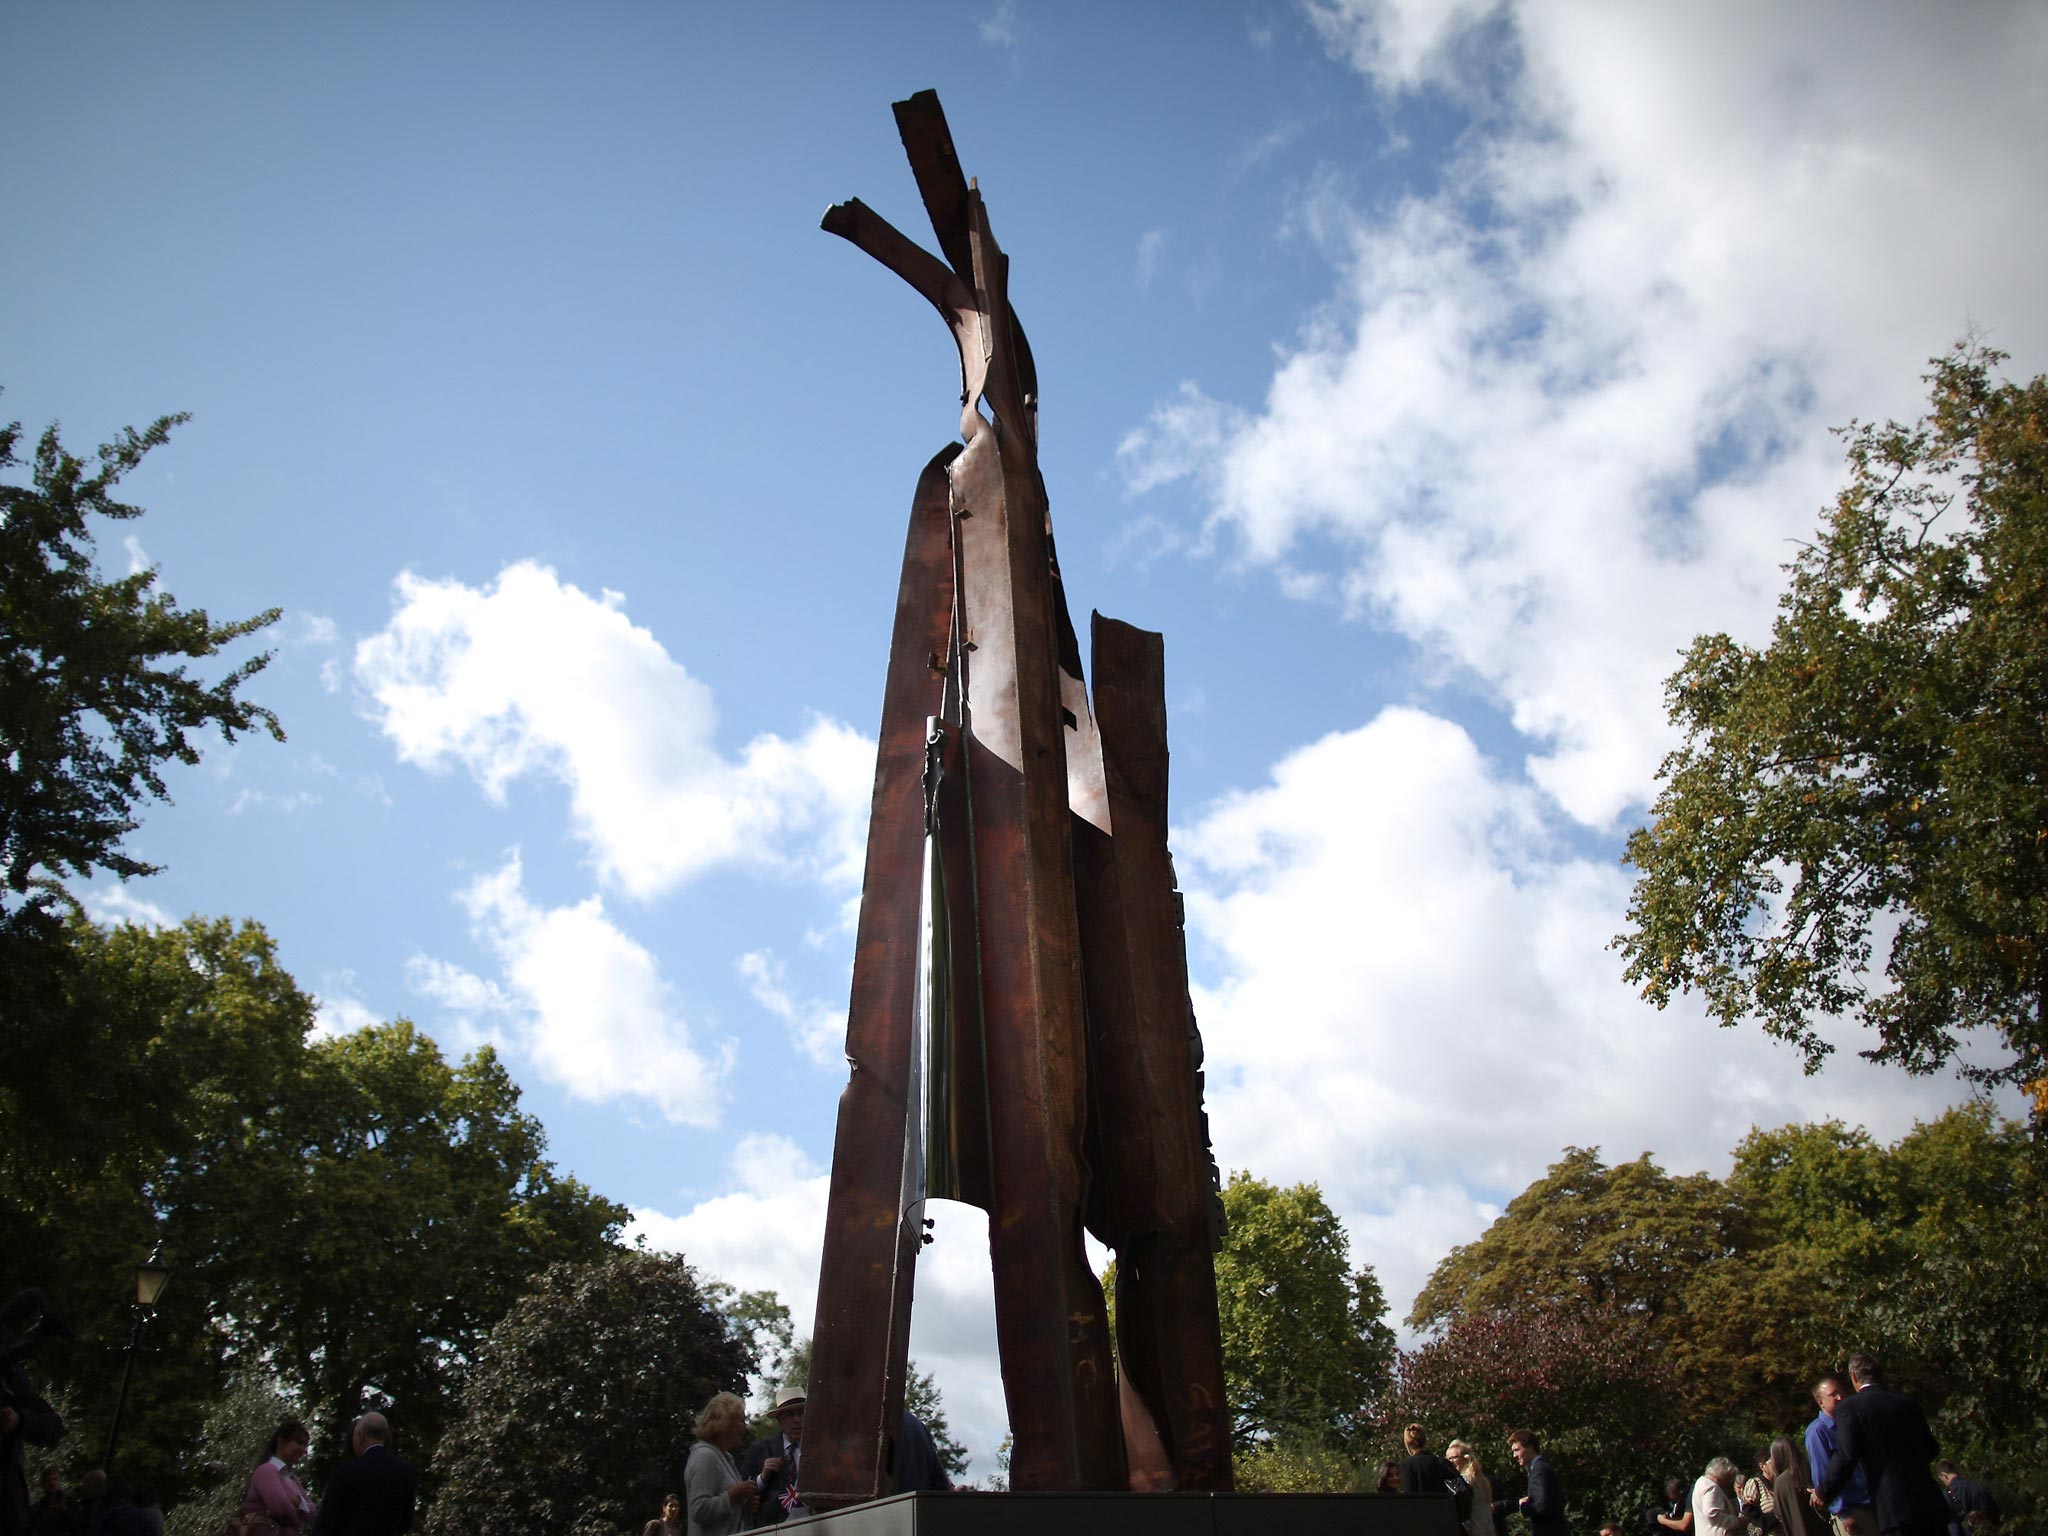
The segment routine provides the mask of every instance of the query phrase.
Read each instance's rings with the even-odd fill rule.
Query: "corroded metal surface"
[[[989,1209],[997,1328],[1012,1434],[1011,1485],[1021,1491],[1230,1486],[1209,1240],[1213,1171],[1206,1154],[1177,902],[1165,849],[1164,707],[1157,636],[1097,622],[1096,643],[1113,704],[1098,732],[1061,583],[1038,460],[1036,364],[1008,302],[1008,266],[978,189],[964,177],[934,94],[896,104],[898,126],[945,261],[933,256],[856,200],[829,209],[822,226],[874,256],[934,306],[955,342],[962,378],[959,447],[928,465],[916,500],[893,641],[849,1024],[853,1077],[841,1103],[809,1396],[805,1501],[824,1510],[891,1491],[914,1272],[926,1196],[968,1199]],[[1083,1218],[1117,1248],[1125,1386],[1118,1388],[1105,1298],[1081,1247]]]
[[[905,1223],[900,1207],[918,936],[918,890],[925,831],[926,718],[940,708],[952,620],[952,561],[947,466],[960,450],[950,445],[925,466],[913,500],[885,689],[847,1028],[848,1083],[840,1098],[821,1270],[807,1411],[806,1503],[819,1510],[893,1491],[895,1425],[899,1422],[919,1231]]]
[[[1089,841],[1104,864],[1092,874],[1096,912],[1084,907],[1084,954],[1090,981],[1100,1147],[1099,1235],[1117,1254],[1117,1344],[1122,1368],[1152,1410],[1181,1489],[1216,1490],[1230,1488],[1229,1438],[1212,1251],[1220,1220],[1220,1198],[1202,1101],[1200,1044],[1189,999],[1182,908],[1167,844],[1168,771],[1162,637],[1096,614],[1092,626],[1097,731],[1113,837]]]

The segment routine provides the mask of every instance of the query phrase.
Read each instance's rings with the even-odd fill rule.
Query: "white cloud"
[[[405,968],[406,981],[410,990],[452,1012],[467,1015],[506,1015],[515,1011],[515,1001],[494,982],[481,977],[455,963],[421,954],[410,957]]]
[[[1167,231],[1163,228],[1155,228],[1146,231],[1140,238],[1136,252],[1136,267],[1137,285],[1141,293],[1149,291],[1168,237]]]
[[[302,809],[320,804],[322,797],[308,791],[273,792],[243,787],[227,807],[226,814],[230,816],[239,815],[250,809],[269,809],[285,815],[294,814]]]
[[[673,1123],[705,1127],[720,1123],[735,1050],[729,1041],[707,1048],[683,1013],[652,954],[613,923],[596,895],[571,906],[549,908],[532,903],[523,889],[522,863],[515,851],[498,870],[478,877],[459,894],[474,934],[502,965],[503,983],[488,980],[442,958],[419,955],[407,962],[408,986],[443,1009],[468,1041],[488,1039],[517,1051],[544,1077],[585,1102],[643,1099]]]
[[[127,572],[129,576],[139,575],[152,569],[154,564],[140,540],[135,535],[126,535],[121,542],[128,561]]]
[[[384,1020],[350,991],[338,989],[353,987],[353,973],[343,972],[323,980],[322,990],[313,994],[315,1014],[310,1033],[312,1038],[330,1038],[382,1024]]]
[[[286,638],[291,643],[322,649],[330,649],[339,645],[341,640],[339,627],[332,617],[309,611],[300,611],[294,615],[295,622]]]
[[[176,925],[177,919],[160,905],[133,893],[126,883],[89,887],[78,894],[91,920],[102,926],[110,927],[124,924],[150,928],[166,928]]]
[[[716,712],[710,691],[625,614],[619,593],[591,597],[542,566],[522,561],[506,567],[487,589],[401,574],[391,623],[356,647],[354,671],[374,717],[403,760],[437,772],[460,766],[497,802],[517,778],[546,775],[568,787],[573,825],[603,877],[636,898],[652,898],[721,864],[744,863],[814,877],[837,891],[859,886],[874,743],[842,723],[817,717],[795,741],[764,733],[729,760],[715,746]]]
[[[1539,794],[1504,778],[1457,725],[1414,709],[1391,709],[1359,729],[1329,735],[1282,760],[1266,787],[1221,798],[1174,835],[1202,975],[1195,999],[1207,1053],[1208,1101],[1219,1163],[1284,1183],[1317,1180],[1354,1235],[1354,1257],[1375,1264],[1398,1317],[1448,1248],[1473,1236],[1568,1144],[1598,1145],[1617,1161],[1651,1150],[1667,1168],[1726,1170],[1733,1147],[1751,1127],[1835,1115],[1891,1138],[1958,1097],[1952,1079],[1907,1080],[1841,1052],[1818,1079],[1803,1078],[1795,1055],[1754,1030],[1720,1031],[1684,1004],[1658,1013],[1622,986],[1608,941],[1622,926],[1628,885],[1622,868],[1577,857],[1551,840]]]
[[[845,1061],[846,1010],[815,999],[798,999],[788,990],[786,966],[771,950],[763,949],[741,954],[734,966],[758,1004],[786,1024],[793,1044],[815,1065],[829,1069]]]
[[[1000,0],[995,8],[977,23],[978,34],[986,45],[1005,49],[1014,49],[1020,40],[1021,34],[1015,0]]]
[[[1841,472],[1829,424],[1915,409],[1922,363],[1977,321],[2031,373],[2048,350],[2048,312],[2034,256],[2048,240],[2048,203],[2018,190],[2048,184],[2048,24],[2030,8],[1531,5],[1355,2],[1311,7],[1326,40],[1383,91],[1483,92],[1487,103],[1438,193],[1334,214],[1324,185],[1305,224],[1344,236],[1334,293],[1288,348],[1255,412],[1184,386],[1125,445],[1121,456],[1134,491],[1192,476],[1241,558],[1413,639],[1479,681],[1538,745],[1534,780],[1580,822],[1606,828],[1644,796],[1667,740],[1659,700],[1678,648],[1704,628],[1761,634],[1793,539],[1810,531]]]

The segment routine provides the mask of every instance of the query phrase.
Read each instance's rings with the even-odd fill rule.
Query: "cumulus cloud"
[[[491,981],[443,958],[416,955],[407,966],[408,985],[447,1014],[466,1043],[490,1040],[518,1051],[540,1075],[584,1101],[644,1100],[672,1123],[715,1126],[722,1116],[735,1049],[730,1042],[703,1043],[650,952],[610,921],[599,896],[558,908],[537,904],[524,892],[522,864],[515,851],[499,869],[476,878],[459,894],[475,936],[499,961],[504,981]]]
[[[786,1024],[792,1042],[814,1065],[829,1068],[845,1060],[846,1010],[815,999],[799,999],[789,990],[786,965],[770,950],[764,949],[741,954],[734,966],[758,1004]]]
[[[1975,321],[2025,363],[2048,346],[2048,311],[2033,257],[2048,236],[2048,203],[2016,192],[2048,181],[2048,115],[2038,83],[2048,62],[2048,23],[2031,8],[1634,7],[1330,0],[1310,7],[1326,41],[1392,103],[1413,92],[1446,91],[1472,109],[1474,130],[1434,191],[1334,210],[1324,183],[1310,223],[1341,243],[1332,293],[1288,347],[1256,409],[1184,387],[1125,441],[1121,457],[1135,493],[1190,479],[1208,495],[1210,530],[1285,586],[1410,637],[1481,683],[1537,745],[1534,781],[1579,822],[1606,829],[1643,796],[1667,741],[1658,698],[1679,647],[1703,628],[1762,633],[1794,538],[1808,533],[1841,473],[1828,425],[1914,410],[1920,365]]]
[[[330,1038],[383,1024],[384,1020],[356,994],[357,978],[352,970],[345,969],[322,975],[318,990],[312,994],[315,1010],[310,1036],[315,1039]]]
[[[657,896],[720,865],[745,864],[810,876],[839,891],[859,884],[874,743],[847,725],[818,717],[795,740],[763,733],[730,758],[716,747],[716,711],[710,691],[627,616],[619,593],[590,596],[534,562],[508,565],[487,588],[401,574],[391,623],[355,648],[355,675],[373,717],[402,759],[433,771],[466,770],[494,802],[518,779],[544,775],[567,787],[574,829],[603,878],[637,899]]]
[[[174,927],[177,920],[162,906],[134,893],[125,882],[88,888],[80,893],[80,900],[90,918],[101,926],[129,925],[150,928]]]
[[[1398,1316],[1449,1247],[1470,1239],[1568,1144],[1599,1145],[1615,1160],[1652,1150],[1668,1168],[1725,1170],[1732,1148],[1751,1127],[1835,1114],[1890,1138],[1953,1099],[1952,1081],[1903,1079],[1842,1052],[1817,1080],[1802,1077],[1796,1055],[1753,1030],[1720,1031],[1684,1004],[1657,1012],[1621,985],[1608,941],[1622,926],[1628,882],[1621,867],[1580,857],[1558,841],[1543,796],[1485,759],[1462,727],[1405,707],[1303,747],[1279,763],[1266,786],[1220,798],[1174,836],[1202,975],[1195,999],[1207,1053],[1210,1110],[1218,1162],[1285,1183],[1317,1180],[1354,1235],[1354,1257],[1375,1264]]]

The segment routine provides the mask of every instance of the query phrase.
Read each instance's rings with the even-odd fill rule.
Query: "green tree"
[[[385,1409],[421,1460],[430,1459],[479,1344],[533,1277],[555,1262],[592,1260],[607,1254],[628,1212],[552,1168],[540,1122],[519,1108],[519,1091],[489,1046],[451,1067],[433,1041],[404,1020],[313,1043],[275,1111],[249,1126],[243,1165],[232,1178],[207,1178],[193,1193],[202,1233],[217,1246],[192,1257],[222,1276],[222,1310],[235,1316],[232,1359],[267,1362],[309,1410],[317,1474],[340,1454],[348,1421],[370,1405]]]
[[[161,1239],[176,1270],[137,1355],[135,1388],[123,1429],[122,1467],[175,1501],[190,1484],[180,1467],[196,1426],[221,1393],[232,1316],[222,1306],[221,1287],[257,1228],[220,1236],[195,1192],[200,1185],[254,1179],[246,1135],[286,1093],[300,1071],[313,1007],[278,964],[272,943],[258,926],[196,919],[174,929],[100,928],[74,919],[61,940],[69,953],[49,1014],[71,1042],[37,1063],[29,1081],[0,1094],[0,1292],[37,1285],[67,1310],[79,1336],[38,1356],[35,1370],[76,1405],[60,1458],[74,1477],[98,1461],[112,1413],[129,1326],[132,1266]],[[58,1118],[38,1099],[62,1095],[88,1112]]]
[[[138,518],[142,509],[114,498],[119,483],[184,417],[165,417],[142,433],[126,430],[89,462],[64,450],[54,425],[41,435],[28,461],[18,457],[20,422],[0,428],[0,1138],[12,1140],[9,1193],[28,1204],[53,1178],[91,1176],[127,1141],[161,1131],[161,1108],[180,1100],[158,1090],[156,1076],[123,1077],[120,1070],[134,1062],[79,997],[92,983],[78,974],[80,928],[65,923],[77,909],[63,882],[105,871],[126,878],[153,870],[122,847],[143,801],[168,798],[165,766],[198,761],[197,738],[217,730],[228,740],[257,727],[283,740],[275,715],[244,697],[243,686],[269,659],[257,654],[209,683],[187,668],[276,620],[275,608],[241,621],[215,624],[203,610],[182,610],[152,569],[104,580],[95,565],[96,524]]]
[[[75,1475],[98,1459],[121,1374],[133,1264],[159,1240],[176,1272],[136,1357],[135,1385],[122,1434],[122,1468],[174,1501],[218,1479],[193,1452],[194,1433],[238,1374],[274,1377],[315,1430],[315,1474],[341,1452],[347,1420],[371,1400],[391,1409],[409,1448],[429,1453],[477,1343],[534,1274],[559,1259],[602,1256],[627,1213],[552,1169],[538,1122],[520,1110],[518,1090],[489,1050],[452,1067],[405,1023],[307,1045],[313,1010],[257,925],[197,920],[163,931],[73,923],[58,1014],[92,1046],[91,1072],[74,1051],[44,1070],[41,1091],[75,1094],[102,1108],[65,1159],[46,1156],[49,1118],[0,1095],[0,1289],[37,1284],[68,1310],[80,1336],[39,1356],[36,1370],[77,1405],[62,1461]]]
[[[968,1458],[965,1447],[951,1435],[941,1392],[932,1373],[918,1370],[913,1359],[908,1363],[905,1396],[906,1411],[916,1416],[924,1423],[932,1438],[941,1466],[956,1481],[964,1476]]]
[[[1452,1249],[1417,1296],[1408,1321],[1416,1329],[1437,1326],[1460,1314],[1562,1306],[1605,1308],[1657,1318],[1682,1306],[1682,1292],[1697,1268],[1732,1252],[1735,1212],[1726,1189],[1706,1175],[1672,1177],[1647,1156],[1610,1168],[1595,1149],[1573,1148],[1517,1197],[1477,1241]]]
[[[424,1523],[425,1536],[613,1536],[658,1514],[663,1493],[678,1490],[694,1415],[717,1390],[741,1391],[755,1363],[681,1257],[618,1250],[602,1260],[549,1267],[492,1331],[461,1394],[460,1415],[442,1441],[432,1466],[441,1490]]]
[[[1949,1401],[1966,1404],[1982,1435],[2024,1437],[2041,1402],[2026,1373],[2007,1368],[2013,1323],[2040,1314],[2009,1293],[2040,1268],[2013,1248],[2039,1234],[2031,1137],[1977,1104],[1917,1126],[1890,1148],[1836,1122],[1753,1131],[1736,1150],[1729,1179],[1667,1175],[1647,1158],[1609,1168],[1594,1151],[1575,1148],[1513,1200],[1481,1237],[1446,1256],[1418,1297],[1410,1323],[1448,1338],[1482,1322],[1498,1331],[1432,1362],[1434,1396],[1408,1408],[1422,1422],[1492,1432],[1479,1415],[1497,1368],[1487,1362],[1523,1327],[1539,1338],[1580,1318],[1597,1343],[1632,1328],[1623,1356],[1641,1355],[1656,1377],[1608,1412],[1571,1395],[1633,1378],[1587,1361],[1576,1384],[1555,1370],[1522,1386],[1552,1394],[1549,1420],[1536,1415],[1537,1400],[1499,1407],[1503,1419],[1526,1411],[1539,1429],[1598,1428],[1608,1445],[1622,1432],[1695,1452],[1741,1452],[1810,1418],[1808,1388],[1821,1369],[1839,1368],[1850,1350],[1881,1345],[1896,1379],[1940,1413]],[[1956,1284],[1987,1261],[2000,1268],[1998,1283]],[[1413,1395],[1412,1361],[1404,1356],[1403,1390]],[[1480,1363],[1452,1369],[1461,1354]]]
[[[1243,1449],[1270,1438],[1310,1447],[1342,1447],[1357,1437],[1362,1419],[1390,1380],[1396,1350],[1382,1291],[1370,1267],[1352,1270],[1347,1235],[1315,1184],[1303,1184],[1284,1189],[1239,1171],[1222,1193],[1229,1227],[1215,1265],[1227,1395],[1231,1401],[1234,1440]]]
[[[278,609],[218,625],[202,610],[183,610],[158,584],[154,569],[104,581],[95,567],[93,519],[131,520],[142,509],[113,499],[118,482],[187,417],[168,415],[140,434],[129,428],[88,462],[64,450],[53,425],[39,438],[30,462],[17,457],[21,423],[0,427],[0,472],[31,468],[29,485],[0,482],[0,813],[0,920],[7,928],[48,916],[66,878],[105,869],[126,878],[154,869],[121,848],[141,800],[167,798],[163,765],[198,761],[193,734],[217,729],[229,740],[257,726],[283,740],[275,715],[241,696],[242,685],[267,664],[268,653],[248,659],[211,685],[190,674],[183,662],[212,657],[223,647],[276,621]]]
[[[791,1372],[793,1326],[790,1312],[773,1290],[738,1291],[722,1280],[705,1276],[699,1281],[708,1302],[724,1317],[748,1355],[757,1362],[752,1375],[765,1414],[759,1422],[774,1423],[765,1411],[775,1392],[788,1380],[802,1380]],[[808,1341],[801,1366],[805,1375],[808,1371]]]
[[[1267,1439],[1234,1456],[1232,1466],[1234,1489],[1244,1493],[1334,1493],[1367,1491],[1363,1471],[1349,1452],[1325,1442],[1304,1442],[1292,1439]]]
[[[1420,1330],[1466,1318],[1609,1314],[1640,1319],[1697,1413],[1749,1400],[1757,1391],[1751,1336],[1756,1325],[1744,1296],[1704,1298],[1699,1287],[1708,1276],[1739,1284],[1748,1273],[1725,1262],[1760,1245],[1740,1205],[1722,1183],[1703,1174],[1672,1176],[1646,1155],[1610,1168],[1595,1149],[1567,1148],[1564,1156],[1520,1194],[1478,1239],[1451,1251],[1418,1294],[1408,1322]]]
[[[1923,1073],[1950,1063],[1970,1030],[1999,1036],[2007,1058],[1985,1078],[2038,1083],[2048,1071],[2048,788],[2040,769],[2048,757],[2048,378],[1993,384],[2001,354],[1967,342],[1933,364],[1930,414],[1911,425],[1853,423],[1846,431],[1850,476],[1812,544],[1793,560],[1769,645],[1760,650],[1718,633],[1695,639],[1667,687],[1670,715],[1685,739],[1665,760],[1651,824],[1630,836],[1626,857],[1639,871],[1620,948],[1628,978],[1661,1007],[1676,990],[1695,990],[1724,1026],[1750,1019],[1801,1049],[1811,1072],[1831,1049],[1812,1026],[1816,1016],[1857,1016],[1875,1037],[1865,1055]],[[1881,983],[1870,974],[1874,947],[1889,932]]]

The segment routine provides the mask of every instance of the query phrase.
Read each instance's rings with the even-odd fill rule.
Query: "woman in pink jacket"
[[[262,1527],[253,1517],[267,1517],[283,1536],[296,1536],[303,1527],[312,1525],[315,1507],[292,1470],[306,1451],[310,1438],[304,1423],[287,1419],[270,1438],[263,1459],[251,1475],[238,1515],[259,1531]]]

